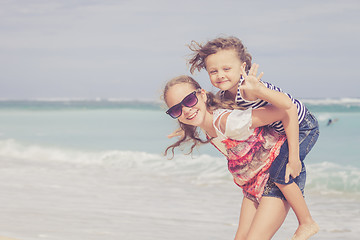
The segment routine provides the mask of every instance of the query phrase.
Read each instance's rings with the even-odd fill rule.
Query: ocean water
[[[226,166],[226,159],[210,145],[201,146],[190,156],[177,151],[174,159],[170,160],[163,156],[164,149],[174,141],[165,137],[176,128],[176,121],[165,115],[163,106],[155,102],[109,100],[72,100],[0,101],[0,235],[29,240],[41,239],[62,240],[85,240],[105,239],[109,240],[212,239],[232,239],[236,231],[242,197],[241,189],[234,185]],[[319,120],[321,133],[317,143],[305,161],[307,168],[306,201],[315,220],[319,223],[321,231],[311,239],[358,239],[360,232],[360,158],[358,152],[360,145],[360,99],[318,99],[303,101]],[[273,239],[290,239],[297,226],[296,218],[291,210],[286,220]],[[328,126],[329,118],[334,121]]]

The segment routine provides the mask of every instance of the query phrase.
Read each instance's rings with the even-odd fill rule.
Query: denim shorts
[[[263,196],[278,197],[282,199],[285,199],[279,188],[274,183],[284,184],[289,184],[295,182],[303,193],[305,185],[306,177],[306,169],[303,161],[312,148],[316,142],[318,138],[319,134],[319,126],[315,116],[306,109],[306,114],[304,118],[299,125],[299,147],[300,159],[302,163],[302,169],[300,175],[294,179],[290,176],[289,182],[285,183],[285,177],[286,165],[288,162],[288,157],[289,153],[287,141],[285,141],[281,148],[278,157],[274,161],[269,169],[270,177],[265,187],[264,191]]]

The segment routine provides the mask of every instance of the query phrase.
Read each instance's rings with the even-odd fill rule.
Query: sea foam
[[[144,152],[111,150],[113,151],[85,151],[47,147],[36,145],[24,145],[12,139],[0,141],[0,155],[2,159],[9,159],[25,161],[29,164],[33,163],[42,164],[51,164],[54,166],[63,164],[74,165],[81,167],[92,166],[116,169],[123,171],[134,172],[158,178],[175,177],[182,181],[186,181],[193,184],[203,184],[212,185],[221,184],[225,182],[231,181],[231,176],[227,170],[227,163],[225,157],[215,157],[204,154],[191,156],[178,154],[171,161],[160,154],[156,154]],[[306,189],[312,192],[319,192],[323,194],[340,194],[347,193],[349,194],[360,195],[360,170],[351,166],[345,166],[328,162],[307,164],[307,184]]]

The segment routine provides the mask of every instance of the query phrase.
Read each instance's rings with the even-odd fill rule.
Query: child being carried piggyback
[[[235,102],[239,107],[256,109],[268,105],[268,99],[266,94],[261,94],[261,91],[252,91],[252,85],[246,81],[241,72],[241,66],[248,72],[252,64],[252,58],[243,44],[237,37],[225,37],[212,40],[203,45],[193,41],[189,47],[193,52],[193,57],[189,60],[191,73],[205,69],[208,73],[212,85],[220,89],[217,95],[221,100],[230,100]],[[317,232],[319,228],[312,218],[302,194],[305,183],[298,182],[299,174],[306,174],[303,161],[317,140],[319,133],[319,129],[317,120],[299,100],[293,98],[290,94],[284,93],[289,97],[296,106],[298,115],[299,133],[299,153],[294,149],[289,148],[288,144],[283,144],[279,155],[272,164],[270,168],[270,181],[277,185],[270,190],[274,196],[287,200],[297,216],[299,222],[299,226],[295,233],[294,238],[301,235],[306,236],[308,231]],[[270,83],[259,80],[258,84],[263,88],[270,89],[274,91],[282,92],[282,90]],[[280,133],[284,133],[284,127],[281,121],[270,124],[269,126]]]

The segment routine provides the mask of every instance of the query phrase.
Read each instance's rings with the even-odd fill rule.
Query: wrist
[[[256,97],[262,99],[268,95],[267,92],[268,88],[266,88],[263,84],[259,82],[257,86],[257,88],[255,92],[256,93]]]
[[[297,153],[290,153],[289,151],[289,162],[295,162],[300,161],[299,154]]]

